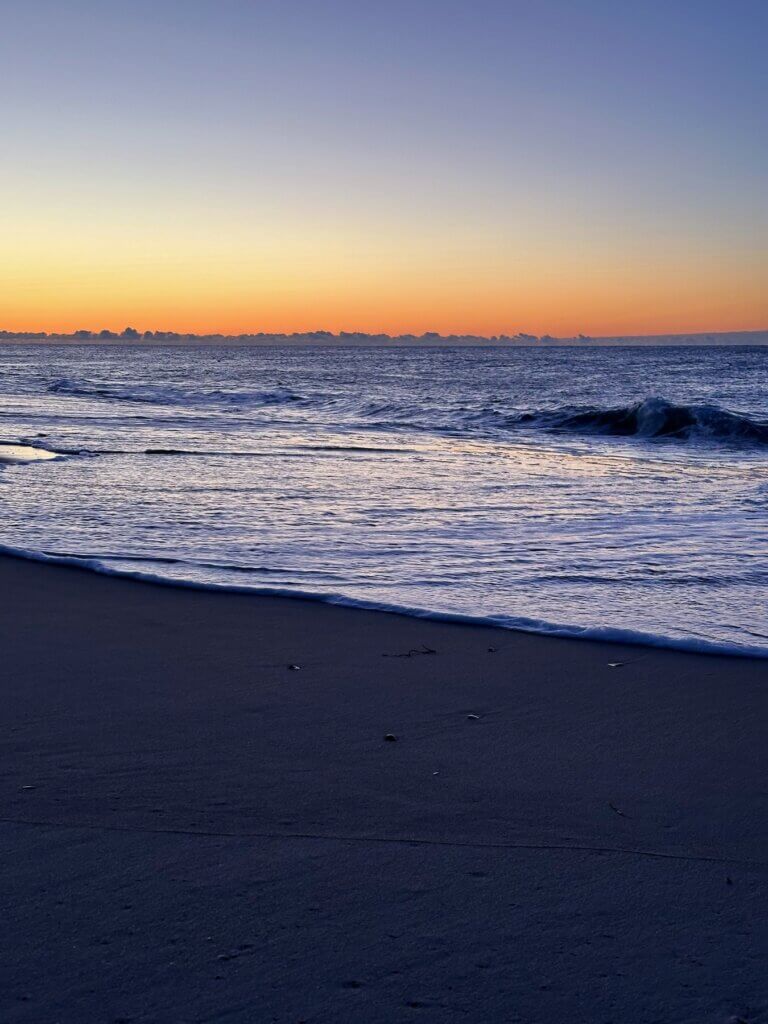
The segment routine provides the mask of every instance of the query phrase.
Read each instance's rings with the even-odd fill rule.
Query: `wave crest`
[[[768,422],[755,420],[743,414],[726,410],[714,405],[677,405],[655,397],[626,407],[552,411],[524,414],[521,420],[550,430],[589,433],[621,437],[635,437],[647,439],[666,438],[683,441],[728,442],[745,442],[755,444],[768,444]]]

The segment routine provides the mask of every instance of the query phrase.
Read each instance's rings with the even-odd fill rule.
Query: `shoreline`
[[[0,637],[3,728],[0,750],[0,835],[5,926],[1,940],[0,1018],[10,1022],[76,1024],[85,1020],[344,1022],[412,1020],[414,1011],[440,1022],[518,1020],[526,1024],[725,1020],[734,1017],[764,1024],[768,900],[765,725],[768,708],[768,668],[763,661],[543,636],[479,625],[448,623],[301,600],[170,587],[0,555]]]
[[[475,626],[546,637],[683,652],[701,655],[768,660],[768,647],[740,645],[702,639],[683,639],[607,626],[582,627],[531,619],[526,617],[485,616],[439,611],[359,599],[336,593],[299,591],[286,588],[274,588],[222,583],[210,583],[180,579],[140,570],[134,572],[115,569],[93,557],[47,553],[0,544],[0,557],[75,568],[88,573],[140,582],[148,585],[201,592],[294,600],[449,624]]]

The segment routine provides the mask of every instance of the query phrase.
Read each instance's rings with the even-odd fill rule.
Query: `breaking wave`
[[[650,398],[631,406],[606,409],[597,408],[527,415],[529,421],[554,430],[593,433],[621,437],[666,438],[685,441],[742,442],[757,444],[768,444],[768,421],[759,421],[742,414],[725,410],[713,405],[676,405],[659,398]]]
[[[361,409],[362,418],[371,419],[370,425],[384,429],[416,429],[451,435],[499,437],[534,430],[555,434],[591,435],[644,440],[667,440],[692,443],[763,446],[768,444],[768,421],[752,419],[747,415],[704,404],[674,404],[658,397],[653,397],[631,405],[620,407],[566,407],[532,410],[505,410],[500,403],[490,408],[434,409],[428,417],[407,406],[398,407],[369,404]]]

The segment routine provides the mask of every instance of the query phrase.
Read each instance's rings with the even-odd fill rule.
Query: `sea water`
[[[517,628],[638,639],[675,646],[768,654],[768,348],[490,348],[193,347],[0,346],[0,545],[30,554],[87,560],[94,568],[191,584],[289,592],[419,613],[476,618]]]

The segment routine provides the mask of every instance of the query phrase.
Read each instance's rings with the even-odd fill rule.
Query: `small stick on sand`
[[[413,648],[406,652],[393,654],[385,653],[381,656],[391,658],[403,658],[419,655],[437,654],[436,650],[430,648],[423,644],[422,644],[421,648]]]

